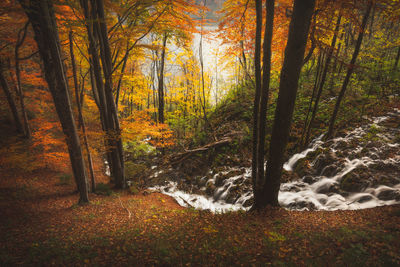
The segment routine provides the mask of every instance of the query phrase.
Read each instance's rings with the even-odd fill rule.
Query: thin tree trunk
[[[4,67],[5,69],[4,63],[2,63],[0,58],[0,83],[6,96],[7,100],[9,106],[14,119],[15,124],[17,132],[22,134],[23,132],[24,134],[23,128],[18,112],[13,96],[9,88],[6,78],[4,74]]]
[[[129,54],[130,50],[129,49],[129,41],[127,41],[127,48],[123,61],[121,70],[121,74],[119,78],[116,90],[116,95],[115,100],[116,108],[118,111],[119,98],[122,81],[124,73],[126,67]]]
[[[61,48],[52,1],[38,0],[32,0],[28,3],[21,0],[20,2],[25,12],[29,18],[35,33],[35,38],[44,64],[45,72],[45,77],[49,86],[62,127],[66,140],[70,156],[71,163],[75,179],[80,195],[79,203],[85,203],[89,202],[88,195],[87,179],[85,166],[79,138],[72,111],[71,103],[69,95],[67,79],[65,75],[65,68],[61,56]]]
[[[26,37],[28,25],[29,25],[29,22],[27,22],[24,27],[18,34],[18,37],[14,52],[15,62],[15,68],[17,84],[16,90],[19,97],[19,98],[21,109],[22,116],[24,124],[24,136],[28,139],[32,138],[31,137],[31,132],[25,107],[24,98],[24,94],[22,88],[20,72],[20,66],[19,61],[20,63],[19,54],[19,49],[22,45]],[[22,32],[22,36],[21,38],[21,34]]]
[[[344,96],[351,76],[354,70],[355,65],[357,57],[359,53],[361,46],[365,30],[365,29],[372,6],[372,1],[370,1],[368,5],[367,10],[363,18],[358,38],[356,44],[355,48],[350,64],[344,81],[341,90],[339,94],[330,120],[328,132],[326,136],[326,138],[331,138],[333,135],[335,121],[340,107],[341,102]]]
[[[202,13],[201,29],[200,36],[199,52],[199,56],[201,72],[201,81],[203,98],[203,102],[200,101],[203,110],[204,126],[205,131],[209,126],[206,110],[206,99],[205,88],[204,69],[203,50],[203,27],[204,13]],[[206,0],[204,0],[204,6],[206,6]]]
[[[93,167],[93,163],[89,147],[88,140],[86,132],[86,128],[81,106],[82,98],[80,98],[76,67],[74,52],[73,49],[73,33],[74,32],[70,31],[69,36],[70,51],[71,61],[75,91],[76,103],[78,111],[79,124],[82,131],[84,144],[86,151],[89,170],[91,182],[91,186],[92,192],[95,192],[95,180]],[[82,82],[83,84],[84,82],[84,78]]]
[[[339,14],[336,24],[335,30],[334,33],[332,40],[331,47],[329,47],[329,49],[327,57],[319,86],[318,92],[315,101],[312,114],[308,128],[305,140],[304,145],[307,145],[309,141],[312,125],[316,115],[321,95],[322,95],[323,88],[329,68],[330,63],[336,43],[337,36],[340,26],[341,18],[341,14]]]
[[[290,24],[288,38],[283,65],[281,71],[279,93],[272,132],[266,175],[266,181],[263,188],[263,193],[261,202],[254,204],[258,209],[263,208],[267,205],[278,206],[278,196],[286,146],[288,141],[291,123],[298,86],[299,77],[304,58],[305,50],[312,16],[315,4],[315,0],[295,0],[294,3],[292,18]]]
[[[393,68],[393,70],[396,70],[399,62],[400,56],[400,47],[399,45],[397,54]]]
[[[165,59],[167,38],[168,38],[166,31],[163,36],[162,47],[160,70],[159,78],[158,91],[158,103],[159,101],[158,109],[158,119],[160,123],[164,123],[164,75]]]
[[[319,53],[319,54],[316,72],[316,75],[313,88],[312,95],[309,101],[309,104],[306,117],[303,128],[302,133],[299,144],[299,148],[302,149],[304,146],[304,140],[305,134],[307,130],[309,116],[312,108],[312,106],[314,99],[318,86],[320,78],[321,69],[322,59],[322,52]]]
[[[258,136],[259,132],[258,128],[259,112],[259,106],[261,94],[262,85],[261,66],[261,46],[262,24],[263,17],[262,10],[262,0],[255,0],[256,6],[256,25],[255,48],[254,58],[255,78],[256,81],[255,86],[255,95],[253,107],[253,121],[252,160],[252,176],[253,188],[258,188],[257,183],[257,177],[258,169],[257,171],[258,163],[257,165],[258,154],[258,150],[257,146],[258,142]],[[257,198],[255,201],[259,201]]]
[[[266,20],[264,36],[263,53],[263,70],[262,81],[261,96],[259,104],[258,134],[257,155],[257,166],[256,187],[257,188],[253,189],[254,195],[258,200],[254,200],[258,204],[261,200],[262,188],[265,182],[264,171],[264,164],[265,160],[264,156],[265,152],[266,120],[268,103],[269,98],[270,78],[271,63],[272,51],[271,52],[273,30],[274,14],[274,8],[275,0],[267,0],[266,7]]]

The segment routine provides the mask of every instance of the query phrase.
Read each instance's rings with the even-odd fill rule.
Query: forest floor
[[[57,172],[45,169],[29,173],[22,170],[10,170],[5,166],[0,165],[0,266],[29,265],[111,265],[122,266],[165,265],[163,266],[200,265],[313,265],[319,266],[334,265],[355,266],[359,265],[390,266],[400,265],[400,205],[353,211],[289,211],[279,208],[269,208],[263,213],[234,212],[223,214],[215,214],[181,207],[170,197],[157,193],[143,194],[143,192],[133,195],[126,192],[113,192],[110,196],[90,194],[91,203],[83,206],[77,205],[77,196],[72,185],[60,183]]]
[[[72,179],[63,178],[67,170],[54,166],[32,170],[12,167],[2,161],[6,157],[15,157],[19,150],[10,149],[10,154],[0,156],[0,266],[30,265],[37,266],[59,265],[78,266],[106,265],[127,266],[161,265],[166,266],[200,265],[211,266],[237,265],[254,266],[263,265],[324,266],[329,265],[362,266],[366,265],[381,266],[400,266],[400,205],[353,211],[290,211],[280,208],[269,208],[263,213],[234,212],[219,214],[180,207],[173,198],[162,194],[145,191],[134,194],[124,191],[113,191],[108,195],[90,194],[90,204],[80,206]],[[13,133],[0,126],[0,145],[12,145]],[[97,182],[108,183],[108,178],[103,173],[100,159],[96,158],[95,165]],[[53,164],[69,162],[67,157]]]

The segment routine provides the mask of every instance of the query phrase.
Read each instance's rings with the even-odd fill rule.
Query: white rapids
[[[295,181],[281,184],[278,200],[281,206],[288,209],[299,210],[351,210],[369,208],[386,205],[400,204],[400,167],[399,138],[400,130],[378,125],[389,119],[400,120],[400,110],[396,109],[385,116],[372,119],[370,124],[355,129],[349,132],[343,137],[335,138],[326,142],[322,141],[322,135],[315,139],[306,150],[291,157],[283,166],[284,170],[292,172],[299,160],[306,158],[312,151],[316,154],[309,164],[314,171],[313,175],[306,175]],[[208,187],[213,186],[213,193],[207,195],[193,194],[179,190],[176,182],[171,182],[163,186],[157,186],[149,188],[173,197],[182,206],[209,210],[213,212],[222,212],[249,209],[253,195],[251,187],[251,168],[245,168],[242,173],[226,179],[216,185],[216,180],[219,175],[239,170],[237,167],[221,173],[217,173],[199,190],[205,193]],[[368,170],[372,166],[377,166],[384,170],[388,168],[394,168],[395,172],[388,174],[396,182],[390,186],[378,184],[372,185],[368,184],[357,191],[350,192],[339,189],[342,180],[354,172],[363,168]],[[371,130],[382,129],[376,133],[377,145],[367,139],[370,134]],[[232,191],[238,192],[239,187],[241,192],[232,198]],[[330,161],[325,162],[326,155],[330,156]],[[370,181],[373,178],[367,177]]]

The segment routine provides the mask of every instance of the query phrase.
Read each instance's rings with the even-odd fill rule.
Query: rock
[[[319,187],[316,190],[317,193],[323,194],[334,193],[338,193],[339,191],[339,185],[336,183],[326,183],[324,184],[323,184]]]
[[[370,195],[363,195],[365,196],[362,196],[358,199],[355,201],[359,203],[364,203],[369,201],[373,199],[374,198]]]
[[[375,175],[373,181],[373,186],[384,185],[391,187],[395,185],[400,183],[400,175],[398,175],[398,177],[387,174],[388,175]]]
[[[284,183],[285,183],[297,180],[299,179],[299,175],[298,177],[297,173],[287,171],[283,169],[281,178],[281,182]]]
[[[308,184],[312,184],[319,180],[320,178],[320,177],[308,175],[304,176],[302,180],[304,180],[302,181]]]
[[[383,189],[382,191],[378,193],[377,197],[381,200],[400,200],[400,190],[392,189],[386,188],[388,189]]]
[[[325,167],[336,163],[340,161],[341,161],[334,153],[330,152],[331,153],[324,154],[320,154],[315,161],[314,166],[315,172],[318,174],[320,174]]]
[[[213,182],[209,181],[206,184],[206,194],[210,196],[213,196],[214,192],[216,188],[216,187]]]
[[[316,207],[314,203],[306,201],[299,201],[297,202],[293,202],[288,205],[287,206],[288,209],[301,210],[301,209],[316,210]]]
[[[334,163],[330,165],[329,165],[322,169],[321,174],[322,176],[331,177],[332,177],[338,173],[338,172],[341,168],[342,167],[340,163]]]
[[[370,185],[370,181],[372,176],[369,172],[368,168],[367,167],[364,167],[353,170],[353,171],[348,173],[344,176],[343,176],[341,181],[340,182],[340,189],[350,192],[361,192]]]
[[[295,173],[300,177],[302,177],[308,174],[311,174],[312,172],[312,170],[309,161],[305,158],[301,158],[303,159],[299,159],[296,164],[294,169],[294,173]]]
[[[243,207],[248,208],[246,207],[251,207],[254,203],[254,199],[252,198],[247,199],[243,204]]]

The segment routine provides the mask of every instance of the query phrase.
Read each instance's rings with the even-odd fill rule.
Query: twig
[[[131,213],[127,208],[123,206],[122,202],[119,196],[118,197],[119,201],[122,207],[122,208],[126,209],[129,215],[129,220],[131,217]]]
[[[187,204],[189,207],[194,208],[196,208],[187,201],[181,197],[179,195],[179,198],[183,200],[185,204]]]

